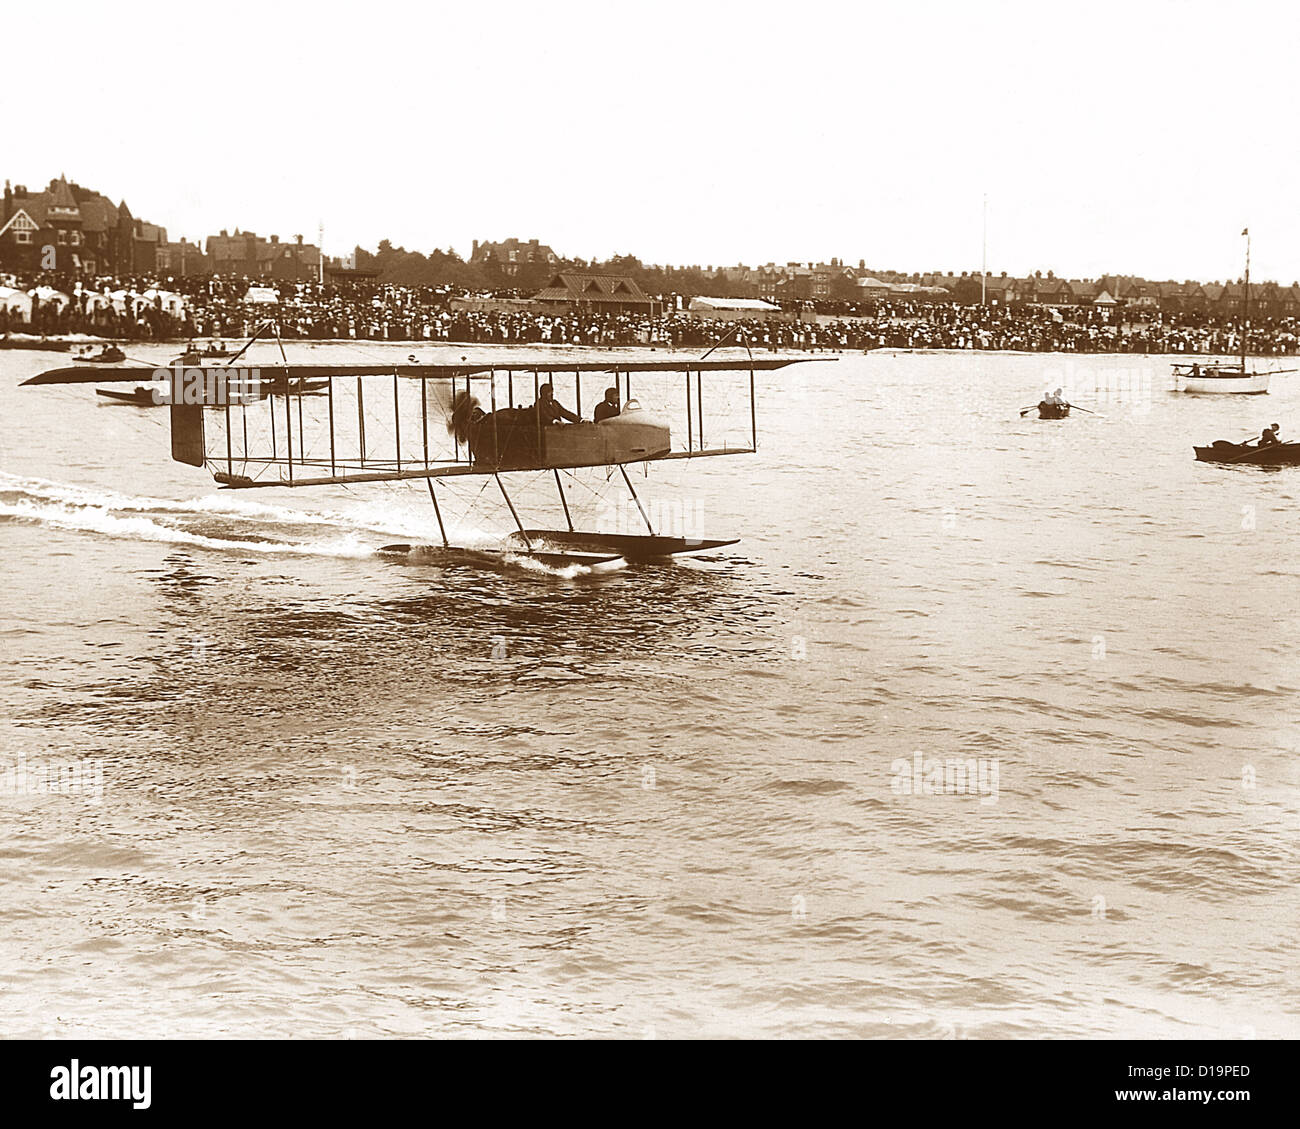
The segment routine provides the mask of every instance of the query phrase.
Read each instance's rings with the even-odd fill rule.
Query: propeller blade
[[[468,441],[471,423],[482,414],[478,399],[465,390],[460,390],[449,403],[449,410],[444,412],[448,434],[454,434],[459,443]]]

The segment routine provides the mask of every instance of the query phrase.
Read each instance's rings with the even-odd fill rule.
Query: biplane
[[[282,363],[235,369],[240,350],[224,367],[155,369],[118,365],[61,367],[29,378],[25,385],[125,383],[154,389],[153,401],[170,408],[171,456],[178,462],[205,469],[225,489],[296,488],[424,480],[444,550],[481,554],[482,548],[452,545],[439,500],[439,489],[473,476],[494,480],[514,528],[491,552],[561,567],[659,559],[732,545],[736,539],[681,536],[656,527],[632,484],[628,466],[752,453],[758,448],[755,374],[780,369],[809,358],[553,360],[426,363],[290,364],[281,349]],[[644,524],[644,533],[576,529],[562,477],[584,468],[599,468],[608,484],[618,472]],[[513,475],[552,475],[567,528],[534,527],[525,523],[506,483]],[[537,406],[546,386],[579,418],[613,386],[621,406],[618,414],[596,421],[554,422]],[[716,412],[708,391],[724,384],[728,418]],[[660,403],[644,407],[639,399],[657,385]],[[400,544],[380,550],[399,554],[429,547]]]

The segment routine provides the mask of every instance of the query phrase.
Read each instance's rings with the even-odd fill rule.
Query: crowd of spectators
[[[806,306],[772,319],[717,320],[657,306],[654,314],[566,312],[510,308],[477,308],[450,288],[410,287],[372,282],[329,284],[286,282],[270,284],[279,300],[273,305],[248,302],[250,281],[243,278],[105,278],[83,283],[40,276],[0,280],[32,295],[30,309],[0,307],[0,334],[85,335],[121,340],[243,339],[274,316],[283,339],[616,346],[640,345],[703,350],[724,340],[759,350],[834,351],[888,349],[971,349],[1040,352],[1233,354],[1241,348],[1237,321],[1208,315],[1077,307],[967,305],[948,302],[873,302],[820,313]],[[1253,320],[1249,342],[1252,354],[1294,354],[1300,341],[1300,321],[1291,317]]]

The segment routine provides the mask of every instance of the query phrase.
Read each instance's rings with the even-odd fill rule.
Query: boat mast
[[[1241,366],[1243,375],[1246,370],[1247,340],[1249,329],[1249,316],[1248,312],[1249,300],[1250,270],[1250,240],[1248,228],[1244,228],[1242,234],[1246,239],[1245,273],[1241,325]]]

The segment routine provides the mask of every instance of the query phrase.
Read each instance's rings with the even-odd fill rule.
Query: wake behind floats
[[[427,484],[444,549],[452,549],[434,483],[463,476],[492,476],[516,526],[498,552],[560,566],[661,558],[734,544],[735,540],[674,537],[657,533],[628,476],[629,464],[755,453],[758,443],[754,376],[812,358],[681,359],[437,364],[289,364],[282,351],[283,364],[258,366],[258,377],[237,396],[225,395],[226,384],[197,369],[177,375],[175,387],[186,392],[169,396],[172,459],[209,470],[223,489],[297,488],[423,479]],[[607,480],[617,466],[646,527],[644,535],[576,530],[560,475],[581,468],[605,468]],[[551,471],[568,529],[526,528],[505,485],[509,475]],[[584,374],[603,374],[594,399],[600,399],[611,377],[623,403],[621,414],[595,422],[551,423],[537,409],[543,385],[563,380],[555,389],[557,399],[573,403],[582,416]],[[157,380],[155,368],[85,365],[48,370],[23,382],[27,385],[60,385],[98,382],[142,384]],[[747,400],[747,419],[724,429],[705,391],[707,387]],[[657,411],[643,408],[634,396],[647,394],[663,401]],[[533,394],[533,407],[515,407],[516,391]],[[685,425],[674,434],[669,412]]]

